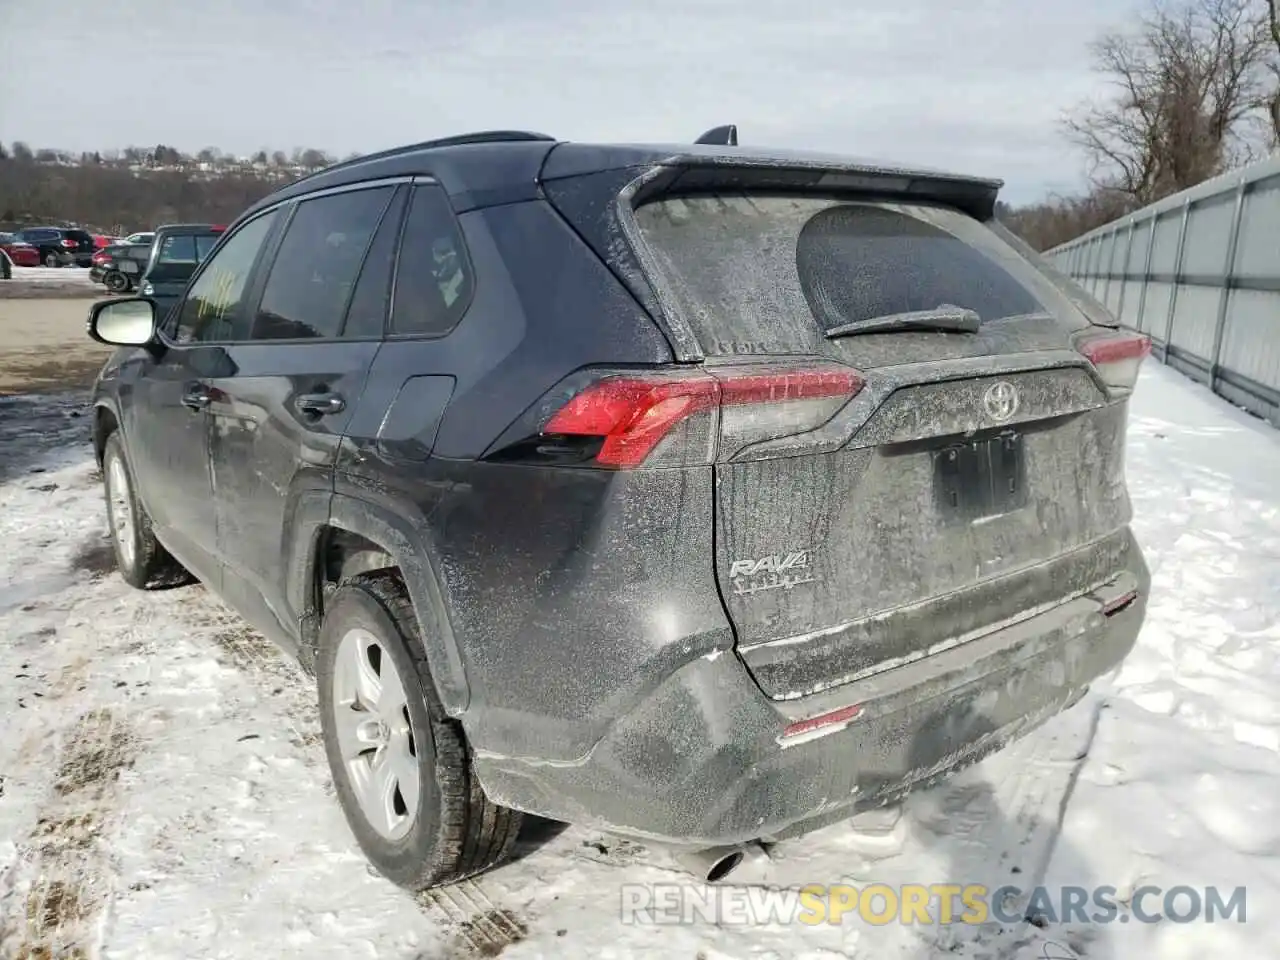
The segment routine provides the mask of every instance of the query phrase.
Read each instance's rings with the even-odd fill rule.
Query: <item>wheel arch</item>
[[[95,457],[98,467],[102,466],[106,443],[109,436],[120,429],[120,422],[114,410],[105,403],[100,403],[95,406],[93,424],[93,442]]]
[[[469,706],[470,692],[461,653],[452,630],[435,553],[424,530],[390,508],[343,494],[333,495],[326,522],[316,527],[305,549],[306,563],[297,565],[291,590],[300,612],[301,637],[300,654],[308,667],[313,664],[327,593],[341,581],[358,574],[393,568],[399,571],[414,610],[433,683],[443,709],[450,717],[461,717]]]

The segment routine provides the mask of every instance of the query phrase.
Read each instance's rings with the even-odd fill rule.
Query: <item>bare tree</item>
[[[1091,179],[1097,189],[1118,191],[1142,205],[1191,186],[1251,157],[1260,118],[1266,116],[1272,102],[1268,72],[1271,40],[1268,17],[1255,0],[1157,0],[1134,32],[1105,35],[1093,47],[1096,69],[1112,82],[1116,94],[1109,100],[1080,107],[1063,121],[1068,136],[1089,158]]]
[[[1268,0],[1268,32],[1273,48],[1269,66],[1272,77],[1273,92],[1269,106],[1273,147],[1280,148],[1280,0]]]
[[[22,162],[30,162],[35,158],[32,150],[25,142],[19,141],[13,141],[11,148],[12,157],[15,161]]]

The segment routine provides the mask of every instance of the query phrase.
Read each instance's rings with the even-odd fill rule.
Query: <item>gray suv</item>
[[[1068,706],[1130,651],[1143,620],[1150,578],[1130,526],[1123,461],[1128,403],[1148,346],[994,220],[998,182],[823,156],[772,153],[726,144],[633,146],[565,143],[537,134],[497,132],[420,144],[343,163],[276,191],[230,225],[166,315],[145,297],[94,305],[90,333],[120,347],[96,383],[94,431],[121,573],[139,588],[193,574],[314,671],[335,790],[360,846],[383,874],[412,889],[448,882],[503,860],[527,811],[697,852],[707,877],[722,876],[754,842],[789,837],[892,800],[987,755]]]

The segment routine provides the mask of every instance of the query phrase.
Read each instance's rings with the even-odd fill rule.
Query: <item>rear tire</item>
[[[119,431],[110,433],[104,447],[102,470],[110,532],[118,568],[123,579],[133,587],[141,589],[190,581],[190,575],[165,549],[154,535],[150,520],[136,496],[132,474],[125,453]]]
[[[104,278],[104,284],[109,292],[119,294],[128,291],[130,284],[128,278],[122,273],[118,271],[110,271]]]
[[[51,268],[55,268],[60,266],[61,262],[56,253],[50,251],[44,258],[44,266]]]
[[[399,886],[415,891],[455,882],[494,866],[507,857],[519,831],[522,813],[489,802],[473,773],[461,724],[445,715],[434,690],[412,605],[398,575],[384,572],[360,575],[343,583],[328,599],[319,638],[316,669],[325,746],[335,787],[344,815],[364,854],[380,873]]]

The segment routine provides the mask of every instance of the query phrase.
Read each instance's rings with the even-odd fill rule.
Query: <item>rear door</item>
[[[225,564],[224,585],[228,598],[257,623],[270,616],[286,628],[297,620],[287,601],[286,573],[295,539],[290,525],[301,503],[322,500],[326,511],[337,450],[382,338],[386,280],[376,298],[359,288],[363,269],[384,217],[398,223],[396,185],[376,185],[303,199],[293,207],[271,263],[261,273],[261,290],[249,338],[228,347],[229,373],[212,380],[212,468],[220,550]]]
[[[743,657],[764,690],[775,698],[794,698],[915,660],[1104,583],[1122,566],[1130,508],[1123,481],[1123,403],[1109,393],[1075,345],[1090,324],[1065,291],[990,228],[952,208],[915,203],[853,202],[790,196],[728,194],[664,200],[639,207],[635,217],[660,295],[692,329],[721,385],[720,438],[716,458],[717,572]],[[893,315],[960,308],[977,312],[978,332],[858,331]]]

